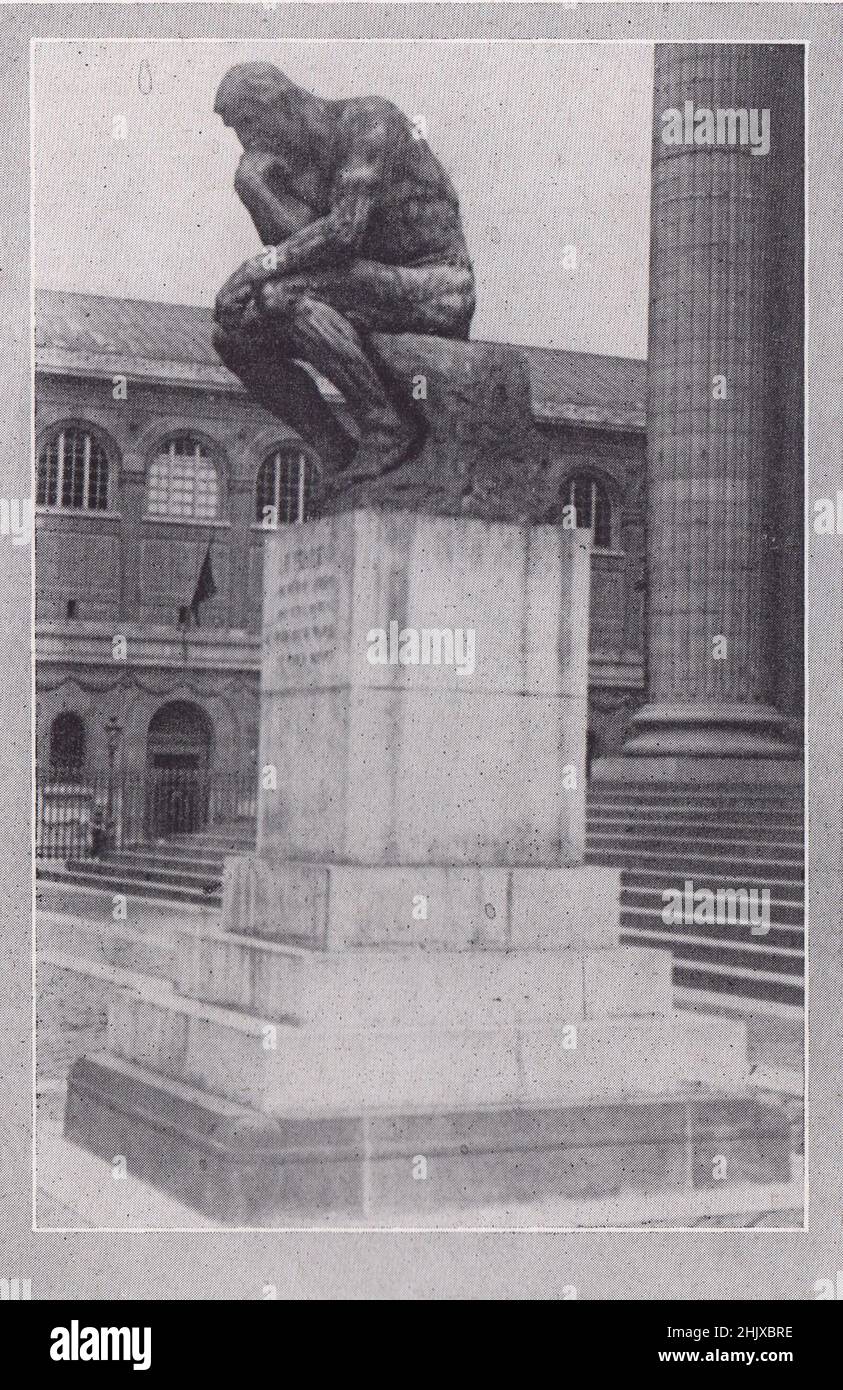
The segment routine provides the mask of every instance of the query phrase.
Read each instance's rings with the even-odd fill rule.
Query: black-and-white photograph
[[[2,1253],[1,1299],[842,1299],[839,1157],[841,786],[839,759],[843,503],[836,446],[840,275],[831,58],[843,41],[841,6],[208,4],[8,6],[19,149],[0,261],[20,280],[9,372],[30,373],[0,501],[0,548],[31,588],[0,585],[6,628],[30,690],[3,676],[8,758],[27,804],[2,821],[24,887],[0,876],[8,916],[32,919],[3,957],[14,1117],[0,1133],[1,1178],[52,1271]],[[53,1361],[108,1360],[108,1328],[54,1328]],[[712,1321],[709,1360],[755,1359]],[[807,1257],[828,1231],[839,1253]]]
[[[117,42],[40,44],[33,51],[38,945],[39,1225],[75,1209],[86,1224],[133,1227],[363,1225],[586,1227],[803,1225],[803,432],[804,54],[802,45],[141,45]]]

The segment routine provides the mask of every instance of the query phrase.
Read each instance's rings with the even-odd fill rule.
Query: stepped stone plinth
[[[770,1183],[790,1177],[787,1117],[747,1094],[745,1026],[673,1012],[669,953],[619,946],[619,872],[583,864],[589,549],[582,533],[469,518],[361,510],[278,531],[266,546],[260,806],[256,852],[227,861],[220,926],[185,925],[176,932],[171,981],[120,991],[110,1008],[106,1052],[79,1059],[69,1077],[66,1133],[107,1160],[121,1153],[131,1170],[223,1223],[272,1225],[398,1212],[610,1194],[715,1189],[724,1170]],[[421,634],[438,632],[439,660],[421,661]],[[388,659],[406,644],[414,660]],[[373,661],[381,633],[387,660]]]

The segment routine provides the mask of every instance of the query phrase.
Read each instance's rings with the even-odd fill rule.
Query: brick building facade
[[[319,467],[288,428],[253,404],[217,358],[210,341],[210,313],[204,309],[45,291],[36,296],[36,551],[37,753],[40,778],[70,768],[91,777],[106,768],[105,728],[110,719],[120,726],[116,768],[206,766],[250,777],[257,756],[262,560],[267,515],[284,525],[306,515],[311,472]],[[590,728],[598,751],[618,747],[627,719],[643,699],[645,362],[527,347],[536,421],[548,440],[561,504],[574,500],[580,522],[592,525],[595,542],[591,627]],[[208,550],[216,592],[201,607],[201,626],[183,622]]]

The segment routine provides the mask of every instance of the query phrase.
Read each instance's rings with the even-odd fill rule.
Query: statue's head
[[[220,84],[215,97],[214,110],[222,119],[225,125],[232,128],[245,148],[277,150],[279,146],[295,146],[304,139],[309,109],[318,99],[296,85],[272,64],[260,62],[237,64],[229,70]]]

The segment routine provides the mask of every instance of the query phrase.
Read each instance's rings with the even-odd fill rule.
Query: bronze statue
[[[422,442],[409,390],[400,393],[384,372],[368,334],[407,332],[466,340],[475,305],[473,272],[462,229],[457,196],[450,177],[404,115],[388,100],[375,96],[328,102],[300,89],[269,63],[248,63],[232,67],[218,87],[214,109],[236,133],[244,149],[234,184],[267,250],[243,263],[217,294],[214,344],[221,358],[265,408],[285,420],[317,451],[330,471],[354,481],[383,475],[415,456]],[[339,388],[360,431],[359,447],[326,403],[302,363],[308,364]]]

